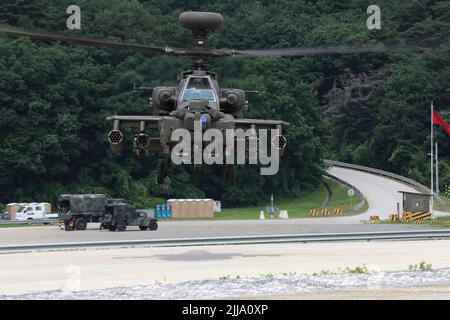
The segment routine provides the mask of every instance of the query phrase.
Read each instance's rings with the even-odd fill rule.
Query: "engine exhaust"
[[[108,140],[110,144],[111,150],[115,153],[119,154],[123,151],[124,147],[124,143],[123,134],[120,130],[111,130],[108,135]]]

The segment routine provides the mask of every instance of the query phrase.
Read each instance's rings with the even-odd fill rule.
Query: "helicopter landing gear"
[[[170,163],[170,158],[167,157],[166,159],[159,159],[157,165],[157,184],[163,184],[165,179],[169,174],[170,167],[171,161]]]
[[[236,179],[236,167],[233,165],[224,165],[224,167],[223,167],[225,179],[226,179],[229,186],[231,186],[235,185]]]
[[[191,167],[191,182],[195,184],[199,182],[200,173],[201,167],[193,164]]]

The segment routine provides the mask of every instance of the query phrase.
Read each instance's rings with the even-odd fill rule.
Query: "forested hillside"
[[[119,157],[110,151],[106,136],[110,128],[104,121],[106,116],[117,114],[149,114],[148,92],[133,92],[133,85],[176,85],[177,74],[188,67],[188,61],[181,58],[124,51],[33,41],[28,38],[12,38],[0,35],[0,202],[43,201],[54,202],[60,193],[87,193],[96,192],[129,199],[139,206],[149,206],[159,197],[210,197],[224,201],[225,206],[251,205],[256,203],[271,193],[284,197],[294,197],[306,192],[319,183],[323,168],[320,160],[328,158],[382,168],[428,183],[429,171],[430,100],[434,99],[436,109],[450,121],[450,50],[430,50],[420,53],[372,53],[289,58],[225,58],[215,61],[212,69],[220,74],[222,85],[265,92],[260,95],[248,95],[249,105],[248,117],[282,119],[291,123],[286,133],[288,144],[277,176],[261,177],[256,166],[239,167],[236,187],[227,187],[220,168],[204,168],[199,181],[193,184],[187,171],[179,166],[162,187],[155,184],[156,155],[138,158],[131,153],[131,131],[126,151]],[[450,45],[450,1],[405,0],[395,1],[377,0],[382,12],[381,30],[369,30],[366,25],[368,1],[357,0],[339,1],[276,0],[272,1],[237,0],[223,1],[116,0],[76,1],[82,10],[81,31],[66,31],[66,9],[74,1],[60,0],[3,0],[0,4],[0,22],[15,26],[68,33],[92,38],[160,45],[182,46],[189,44],[190,32],[179,27],[177,19],[182,11],[215,11],[224,15],[226,25],[210,37],[209,46],[242,49],[337,45],[359,45],[391,39],[435,39]],[[442,187],[450,182],[450,137],[436,127],[436,136],[440,149],[440,170]]]

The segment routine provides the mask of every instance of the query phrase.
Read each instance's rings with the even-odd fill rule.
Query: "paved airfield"
[[[361,266],[365,263],[369,269],[381,271],[398,270],[407,270],[409,265],[423,261],[430,262],[435,270],[450,267],[450,240],[434,240],[429,241],[395,241],[331,243],[240,245],[189,247],[145,247],[90,250],[30,252],[0,255],[0,295],[51,290],[68,290],[73,279],[79,279],[79,285],[75,290],[84,290],[119,287],[126,288],[97,293],[100,297],[123,298],[152,298],[167,294],[169,298],[186,297],[198,298],[213,297],[221,294],[217,291],[228,282],[219,280],[226,275],[235,280],[238,276],[243,280],[230,284],[239,286],[233,289],[227,288],[222,292],[227,295],[250,296],[255,294],[272,295],[284,287],[263,276],[267,274],[278,276],[284,273],[310,274],[324,270],[335,271],[341,268]],[[408,276],[402,283],[411,285],[423,276],[425,281],[430,278],[430,274],[405,272],[392,278],[388,284]],[[346,277],[351,277],[359,275],[339,275],[314,282],[314,286],[306,289],[318,290],[326,288]],[[301,278],[285,287],[286,292],[294,293],[313,280]],[[361,283],[361,278],[350,278],[343,286],[350,286]],[[450,275],[445,271],[438,280],[450,282]],[[258,293],[254,289],[260,281],[267,281]],[[254,283],[245,279],[249,277],[261,278]],[[140,290],[136,285],[149,286]],[[192,283],[186,281],[204,281]]]
[[[388,224],[365,224],[358,222],[341,224],[336,222],[340,218],[314,218],[281,220],[277,219],[271,220],[231,220],[223,221],[219,220],[213,221],[160,221],[158,231],[142,231],[135,227],[130,227],[124,232],[111,232],[107,230],[100,231],[97,224],[89,224],[88,230],[66,232],[57,226],[0,228],[0,245],[57,243],[95,241],[175,238],[230,236],[285,234],[356,232],[361,232],[411,230],[436,228],[430,226],[409,224],[405,225],[399,224],[394,225]]]

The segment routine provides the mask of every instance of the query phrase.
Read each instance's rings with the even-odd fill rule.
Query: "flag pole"
[[[434,182],[433,180],[434,176],[433,172],[434,162],[434,156],[433,149],[434,151],[433,127],[433,101],[431,101],[431,124],[430,128],[431,132],[431,162],[430,160],[431,166],[431,192],[430,211],[432,217],[433,215],[433,194],[434,196],[433,188]]]
[[[435,187],[436,185],[435,190],[436,195],[439,195],[439,176],[438,159],[438,145],[436,141],[435,143]]]

